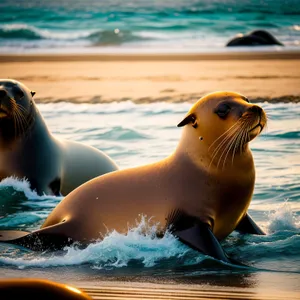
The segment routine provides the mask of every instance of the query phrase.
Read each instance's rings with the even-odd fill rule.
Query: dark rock
[[[279,45],[283,46],[284,45],[280,42],[272,35],[268,32],[264,30],[257,30],[249,33],[245,35],[239,35],[234,38],[228,42],[226,46],[228,47],[233,46],[258,46],[275,45]]]

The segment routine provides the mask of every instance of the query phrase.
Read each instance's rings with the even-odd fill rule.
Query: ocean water
[[[145,235],[141,233],[148,223],[148,219],[142,216],[137,218],[136,227],[129,228],[126,236],[114,231],[109,233],[102,241],[90,245],[85,249],[81,250],[74,246],[66,248],[62,251],[37,253],[10,244],[0,244],[0,277],[42,277],[66,282],[79,281],[94,283],[100,280],[115,280],[130,281],[199,283],[235,286],[261,286],[274,288],[287,289],[300,292],[300,121],[300,105],[289,103],[274,104],[260,103],[269,116],[268,128],[251,143],[256,167],[256,182],[254,195],[250,207],[250,213],[260,226],[267,232],[267,236],[242,235],[234,232],[222,242],[225,251],[232,257],[248,266],[244,268],[225,264],[192,250],[167,233],[160,239],[155,236],[155,226],[148,228]],[[176,126],[192,105],[188,103],[174,104],[170,103],[136,104],[129,102],[109,104],[85,104],[57,103],[39,104],[38,106],[50,129],[56,136],[83,142],[103,150],[117,162],[121,169],[158,161],[168,155],[176,148],[182,130]],[[30,189],[26,179],[7,178],[0,182],[0,230],[7,229],[33,230],[38,228],[62,198],[44,195],[40,196]]]
[[[225,47],[226,43],[238,33],[246,33],[252,30],[261,29],[269,31],[283,43],[285,47],[272,46],[258,48],[279,51],[285,49],[300,49],[300,2],[296,0],[196,0],[161,1],[157,0],[133,0],[129,1],[115,0],[106,1],[94,0],[49,0],[2,0],[0,4],[0,53],[27,52],[75,52],[79,53],[90,52],[110,53],[115,52],[171,52],[236,51]]]

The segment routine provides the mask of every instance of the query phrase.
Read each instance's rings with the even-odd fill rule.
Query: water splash
[[[11,188],[12,188],[16,191],[24,193],[24,194],[27,199],[44,200],[48,199],[49,197],[53,197],[45,194],[41,196],[37,194],[35,190],[30,189],[30,184],[27,178],[20,178],[13,176],[5,178],[1,181],[0,182],[0,189]]]
[[[36,253],[25,251],[25,253],[19,253],[18,257],[15,256],[15,249],[6,250],[0,259],[0,265],[11,265],[22,269],[30,267],[39,267],[68,266],[86,264],[90,264],[93,269],[107,269],[125,267],[133,261],[137,261],[147,268],[155,266],[159,261],[176,258],[178,263],[183,263],[184,257],[194,251],[189,248],[178,241],[173,235],[168,232],[161,238],[156,237],[157,224],[153,224],[142,216],[140,220],[135,228],[129,228],[127,234],[121,234],[115,231],[108,233],[103,240],[91,244],[84,249],[80,249],[79,245],[75,244],[70,247],[65,247],[64,250],[54,253]],[[200,262],[205,256],[201,255],[189,262],[192,263]]]
[[[211,261],[212,267],[218,265],[218,262],[211,258],[191,249],[178,241],[178,239],[168,232],[161,238],[156,237],[156,232],[158,224],[152,224],[154,223],[142,216],[134,228],[129,228],[126,234],[121,234],[114,230],[106,234],[103,240],[93,243],[83,249],[79,244],[75,244],[69,247],[65,247],[62,251],[37,253],[13,246],[7,246],[0,245],[3,249],[0,259],[0,265],[14,266],[20,269],[24,269],[32,267],[41,268],[83,265],[89,265],[91,269],[102,270],[100,269],[109,270],[118,268],[138,266],[141,268],[152,268],[158,266],[162,267],[167,266],[171,268],[193,266],[197,267],[207,260]],[[222,242],[224,249],[230,256],[247,264],[251,265],[268,262],[279,257],[292,256],[297,255],[300,242],[300,238],[293,230],[287,231],[284,223],[276,223],[277,225],[275,233],[264,236],[248,235],[241,235],[235,232]],[[289,219],[292,213],[288,206],[285,206],[285,212],[278,218],[284,220]],[[274,219],[272,214],[269,221],[269,226],[273,226]],[[268,268],[276,269],[273,264]]]
[[[29,181],[25,178],[18,178],[13,176],[3,179],[0,183],[0,226],[3,228],[31,228],[29,229],[35,228],[39,225],[41,221],[45,219],[54,207],[61,201],[63,197],[58,197],[50,195],[38,195],[35,190],[31,190]]]
[[[275,232],[281,230],[296,230],[300,228],[300,217],[295,214],[292,209],[290,204],[286,201],[278,206],[276,210],[274,211],[269,212],[269,220],[268,228],[269,232]]]

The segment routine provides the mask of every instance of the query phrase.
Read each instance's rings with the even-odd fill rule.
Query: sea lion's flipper
[[[14,241],[15,240],[22,238],[27,235],[31,233],[30,232],[18,231],[8,230],[4,230],[6,231],[0,231],[0,242],[5,242],[9,243]]]
[[[248,213],[242,218],[242,219],[234,230],[238,231],[242,233],[245,233],[261,235],[265,235],[265,234],[262,229],[260,229],[258,225],[255,222],[250,216]]]
[[[32,233],[28,232],[18,231],[0,231],[0,242],[8,243],[17,245],[36,251],[54,250],[58,250],[62,249],[66,246],[70,246],[73,242],[72,239],[64,235],[57,232],[57,228],[61,225],[59,224],[56,225],[47,227],[48,228],[38,230]]]
[[[219,242],[210,229],[209,225],[202,223],[198,223],[195,225],[187,229],[178,231],[174,230],[173,234],[178,237],[180,241],[192,248],[205,254],[226,262],[231,262],[223,250]]]
[[[61,179],[59,178],[55,178],[49,185],[50,190],[52,191],[53,195],[57,196],[61,196],[61,191],[60,193],[61,187]]]

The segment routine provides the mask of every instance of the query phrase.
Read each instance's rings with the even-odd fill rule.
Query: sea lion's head
[[[185,133],[188,138],[188,142],[205,145],[213,159],[220,159],[240,153],[244,151],[248,143],[258,135],[259,135],[265,126],[267,121],[266,115],[263,109],[259,106],[250,103],[246,97],[240,94],[232,92],[214,92],[203,97],[194,104],[185,117],[178,125],[178,127],[186,126]]]
[[[14,80],[4,79],[0,79],[0,133],[8,138],[9,137],[15,137],[26,132],[26,131],[33,121],[33,102],[32,98],[36,92],[31,91],[23,84],[19,82]]]

